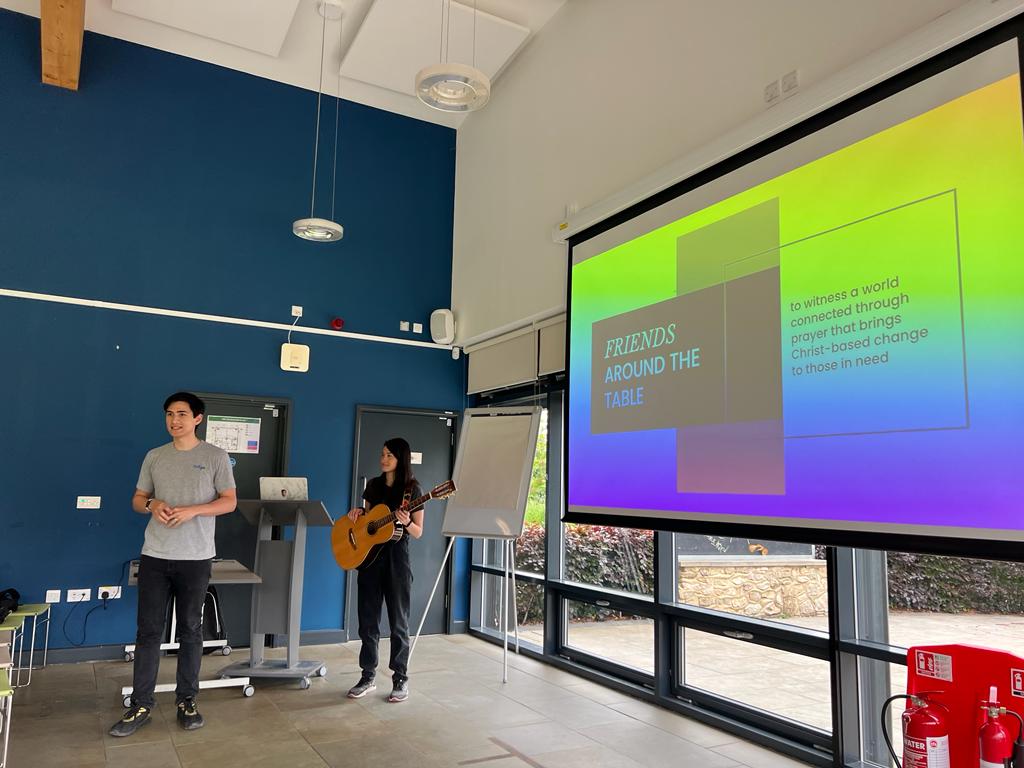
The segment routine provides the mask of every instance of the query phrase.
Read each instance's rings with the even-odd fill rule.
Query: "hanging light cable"
[[[472,65],[449,62],[447,53],[450,49],[451,4],[448,0],[447,26],[445,23],[445,0],[441,0],[441,12],[442,26],[440,62],[421,69],[416,77],[415,88],[417,97],[428,106],[445,112],[466,112],[480,109],[488,102],[490,94],[490,79],[475,66],[476,40],[476,0],[474,0],[473,19]]]
[[[341,78],[339,73],[338,90],[336,102],[336,113],[332,184],[331,219],[315,218],[316,183],[320,129],[321,106],[323,91],[323,73],[325,52],[326,26],[329,6],[339,12],[339,41],[342,41],[342,20],[340,4],[324,1],[319,4],[318,9],[323,19],[322,30],[319,83],[318,88],[315,129],[310,216],[293,222],[292,231],[297,237],[316,242],[334,242],[343,238],[344,228],[334,220],[335,208],[336,176]]]

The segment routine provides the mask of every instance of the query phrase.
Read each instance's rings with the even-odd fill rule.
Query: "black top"
[[[393,511],[401,506],[404,494],[401,489],[394,486],[388,487],[383,476],[377,476],[370,480],[362,495],[368,509],[378,504],[384,503]],[[410,499],[415,499],[422,494],[418,483],[414,482],[410,490]]]

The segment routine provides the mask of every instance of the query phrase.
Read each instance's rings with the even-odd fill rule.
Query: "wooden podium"
[[[303,689],[310,687],[310,675],[326,675],[326,667],[322,661],[299,661],[298,654],[300,632],[306,532],[308,526],[332,526],[333,521],[321,501],[275,500],[239,500],[237,509],[247,521],[258,528],[254,571],[262,582],[253,588],[251,621],[250,660],[229,665],[220,671],[221,677],[252,677],[298,679]],[[287,635],[287,655],[285,660],[266,660],[264,656],[266,634]],[[272,540],[273,526],[294,526],[293,540]]]

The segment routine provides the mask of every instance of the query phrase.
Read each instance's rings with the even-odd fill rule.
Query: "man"
[[[236,491],[228,453],[199,439],[194,433],[206,410],[203,401],[191,393],[179,392],[168,397],[164,404],[166,427],[173,441],[147,452],[131,504],[135,512],[149,515],[138,575],[138,621],[131,706],[110,730],[111,736],[127,737],[150,721],[160,657],[160,644],[164,629],[167,600],[172,594],[175,598],[180,645],[177,661],[177,718],[181,727],[189,731],[205,724],[196,706],[200,665],[202,657],[202,612],[214,554],[215,517],[236,509]]]

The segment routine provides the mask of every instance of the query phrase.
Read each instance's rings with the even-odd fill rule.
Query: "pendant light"
[[[474,0],[473,17],[472,65],[447,62],[450,34],[451,0],[446,0],[441,0],[441,38],[439,54],[439,63],[425,67],[416,75],[415,88],[417,97],[429,107],[446,112],[466,112],[478,110],[488,102],[490,94],[490,79],[475,66],[477,8]],[[446,1],[448,10],[446,24],[445,13]]]
[[[339,42],[342,38],[342,9],[339,2],[328,0],[322,0],[318,5],[318,11],[323,18],[320,65],[320,78],[318,90],[316,117],[316,129],[314,145],[311,204],[309,217],[295,220],[292,226],[293,234],[303,239],[315,242],[333,242],[342,239],[344,231],[342,225],[334,221],[338,135],[341,78],[339,73],[338,92],[336,103],[336,111],[331,202],[331,219],[315,218],[316,181],[320,127],[321,103],[323,93],[323,72],[326,31],[326,22],[329,14],[339,20]]]

